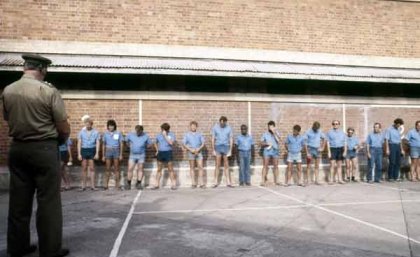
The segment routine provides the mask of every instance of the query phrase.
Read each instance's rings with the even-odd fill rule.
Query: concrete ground
[[[173,257],[198,256],[285,256],[289,257],[322,256],[420,256],[420,183],[409,182],[376,184],[354,183],[344,185],[296,187],[237,187],[233,189],[222,187],[214,189],[199,189],[181,188],[175,192],[168,189],[136,191],[91,191],[79,192],[75,190],[63,192],[64,234],[64,245],[72,250],[70,256],[87,257],[121,256],[130,257],[169,256]],[[0,196],[0,257],[6,256],[6,232],[8,196],[4,191]],[[33,234],[33,242],[37,241],[35,232]]]

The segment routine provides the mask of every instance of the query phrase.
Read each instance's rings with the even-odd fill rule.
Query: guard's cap
[[[29,62],[33,64],[38,65],[47,66],[51,64],[52,62],[51,60],[42,56],[38,54],[23,54],[22,57],[25,61],[25,62]]]

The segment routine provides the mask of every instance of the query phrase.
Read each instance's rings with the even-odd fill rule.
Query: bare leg
[[[217,187],[219,185],[218,181],[218,177],[220,170],[221,160],[222,156],[220,155],[216,155],[216,159],[214,175],[214,180],[213,187]]]
[[[280,185],[281,183],[279,181],[279,173],[278,162],[279,158],[277,157],[273,157],[273,165],[274,181],[275,185]]]
[[[201,186],[205,187],[204,175],[203,164],[203,160],[197,160],[197,164],[199,173],[198,174],[197,183],[198,183],[200,179],[201,181]]]
[[[321,158],[316,158],[315,160],[314,167],[315,165],[314,169],[315,181],[314,180],[315,184],[317,184],[318,186],[319,182],[319,166]]]
[[[129,181],[131,181],[133,177],[133,173],[135,166],[136,168],[136,163],[134,161],[130,160],[129,160],[128,164],[127,179]]]
[[[351,168],[352,164],[352,160],[350,159],[345,159],[346,169],[346,175],[348,179],[351,179],[351,175],[352,171],[351,172],[352,166]]]
[[[419,182],[420,179],[420,175],[419,177],[420,173],[420,159],[418,158],[414,159],[413,159],[415,163],[417,163],[415,171],[416,177]]]
[[[417,162],[416,160],[418,159],[415,159],[411,158],[410,176],[412,182],[413,180],[414,182],[414,176],[415,178],[414,174],[416,170],[417,166]]]
[[[343,161],[339,160],[337,162],[337,167],[336,171],[338,180],[338,183],[341,183],[339,184],[343,183],[342,180],[342,162]]]
[[[90,171],[90,176],[91,188],[95,190],[96,189],[95,184],[95,171],[94,160],[88,160],[88,164]]]
[[[269,161],[270,160],[269,157],[264,157],[263,161],[262,176],[261,182],[261,186],[266,186],[267,184],[267,177]]]
[[[171,186],[173,189],[176,188],[176,177],[173,166],[173,162],[169,161],[167,165],[169,173],[169,176],[171,180]]]
[[[157,165],[156,180],[155,184],[155,188],[159,188],[160,184],[160,180],[162,175],[162,170],[163,166],[162,162],[158,161]]]
[[[292,172],[292,162],[288,162],[287,165],[287,172],[285,174],[285,186],[289,186],[290,185],[290,181]]]
[[[84,190],[86,186],[87,178],[87,172],[88,160],[82,160],[82,174],[81,185],[81,189]]]
[[[137,181],[142,181],[144,176],[144,165],[143,163],[139,163],[136,165],[137,175]]]
[[[113,160],[109,159],[106,159],[106,165],[104,177],[104,189],[108,189],[109,185],[110,174],[111,164],[112,164],[111,161]]]
[[[298,184],[301,185],[302,185],[301,181],[302,173],[302,165],[301,163],[297,163],[297,172]]]
[[[330,162],[330,170],[328,176],[328,180],[329,184],[333,184],[334,179],[335,181],[335,176],[334,172],[336,164],[336,161],[331,159]]]
[[[119,159],[114,159],[113,162],[114,166],[115,182],[115,188],[120,188],[120,182],[121,176],[120,172]]]
[[[226,181],[226,185],[229,186],[231,185],[231,176],[229,168],[228,157],[225,155],[223,155],[224,172],[225,177]]]
[[[197,181],[195,181],[195,171],[194,173],[195,167],[195,161],[193,160],[189,160],[190,168],[191,186],[192,185],[193,187],[197,186]]]
[[[69,176],[66,169],[66,164],[64,162],[60,162],[60,164],[61,176],[64,182],[65,188],[66,190],[70,189],[70,181]]]

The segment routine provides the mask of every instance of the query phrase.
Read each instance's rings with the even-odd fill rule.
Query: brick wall
[[[146,0],[138,1],[126,0],[122,1],[100,0],[71,0],[57,2],[52,0],[1,0],[0,5],[0,37],[8,39],[25,39],[106,42],[205,46],[251,48],[334,53],[405,57],[420,57],[420,4],[397,1],[331,0],[312,0],[290,1],[268,0],[242,1],[238,0],[228,1],[219,0],[203,1],[166,0],[162,1]]]
[[[185,132],[189,131],[189,122],[193,120],[197,121],[199,125],[198,130],[202,132],[206,138],[205,159],[208,165],[212,166],[214,159],[211,146],[211,129],[217,122],[221,115],[227,116],[229,124],[237,136],[240,132],[240,124],[246,124],[250,126],[255,142],[259,142],[262,134],[267,130],[267,123],[270,119],[275,121],[283,139],[292,132],[293,125],[298,124],[302,127],[302,133],[309,129],[314,121],[320,121],[321,129],[326,133],[331,127],[331,120],[338,119],[343,125],[355,127],[356,134],[363,143],[367,134],[372,131],[373,122],[383,123],[383,130],[390,126],[395,118],[400,117],[405,121],[406,132],[414,126],[415,121],[420,119],[419,114],[420,108],[399,107],[393,106],[345,105],[345,121],[343,117],[343,104],[319,104],[297,103],[267,102],[250,102],[251,108],[251,124],[248,124],[248,102],[234,101],[229,102],[219,101],[182,101],[142,100],[142,117],[145,130],[153,139],[160,130],[160,125],[164,122],[168,122],[171,126],[171,131],[175,133],[179,144],[175,147],[175,161],[186,161],[186,154],[181,145],[181,141]],[[134,130],[134,126],[138,124],[139,114],[139,100],[98,100],[66,99],[65,103],[71,121],[72,131],[71,138],[76,143],[77,134],[83,126],[80,118],[85,114],[91,115],[94,120],[94,127],[101,132],[105,132],[107,119],[115,119],[119,129],[125,135],[129,132]],[[0,166],[5,165],[9,141],[7,124],[0,118]],[[259,146],[257,146],[254,155],[256,165],[261,164],[261,156],[259,156]],[[148,153],[147,163],[153,163],[153,153],[151,149]],[[76,144],[73,147],[73,155],[76,156]],[[124,155],[126,160],[128,156],[127,150]],[[231,165],[236,164],[233,158]]]

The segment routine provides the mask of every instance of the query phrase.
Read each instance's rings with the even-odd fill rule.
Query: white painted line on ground
[[[139,191],[136,196],[132,203],[131,207],[123,225],[120,231],[118,236],[115,241],[113,248],[110,254],[110,257],[117,257],[121,244],[123,238],[127,229],[129,223],[131,219],[137,202],[142,193],[142,191]]]
[[[284,194],[278,192],[270,189],[268,188],[260,187],[263,189],[279,196],[293,200],[300,203],[305,204],[309,207],[311,207],[339,216],[346,219],[351,220],[369,227],[385,232],[412,242],[420,245],[420,241],[411,238],[407,236],[388,229],[382,227],[362,220],[346,215],[342,213],[325,208],[315,204],[307,203],[297,198]]]
[[[317,204],[317,206],[324,206],[328,207],[329,206],[343,206],[362,205],[375,205],[380,204],[397,203],[401,203],[401,200],[386,200],[384,201],[375,201],[357,202],[351,202],[333,203]],[[420,202],[420,198],[419,200],[402,200],[402,202],[407,203],[413,203]]]
[[[374,187],[385,188],[391,190],[406,192],[415,193],[420,193],[420,192],[411,190],[409,189],[394,187],[388,186],[381,184],[375,183],[371,184],[367,183],[363,183],[361,184]],[[396,183],[398,183],[397,181]]]
[[[299,205],[292,205],[278,206],[256,207],[233,208],[209,209],[205,209],[179,210],[157,211],[152,211],[134,212],[133,214],[141,215],[142,214],[153,214],[174,213],[185,213],[206,212],[214,212],[235,211],[255,211],[266,210],[287,209],[292,209],[297,208],[308,207],[307,205],[301,204]]]
[[[311,204],[305,203],[306,204],[292,205],[272,206],[254,207],[232,208],[207,209],[195,209],[173,210],[166,210],[146,211],[134,212],[133,215],[151,214],[155,214],[188,213],[193,213],[216,212],[221,212],[244,211],[257,211],[268,210],[289,209],[306,208],[310,207],[315,204]],[[400,200],[387,200],[385,201],[377,201],[355,202],[344,202],[332,203],[316,204],[317,206],[343,206],[366,205],[382,204],[393,203],[400,203]],[[408,203],[415,203],[420,202],[420,198],[419,200],[403,200],[403,202]]]

